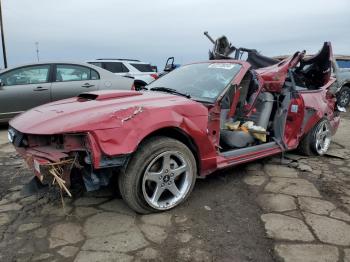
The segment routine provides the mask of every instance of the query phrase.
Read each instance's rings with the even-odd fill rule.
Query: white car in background
[[[100,58],[102,59],[88,60],[87,63],[100,67],[121,76],[129,77],[134,79],[134,84],[136,91],[141,87],[146,85],[158,78],[158,73],[153,71],[151,64],[132,59],[106,59]]]

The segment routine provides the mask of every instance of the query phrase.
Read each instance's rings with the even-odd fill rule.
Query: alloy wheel
[[[331,134],[328,122],[324,121],[319,127],[319,128],[316,133],[316,143],[315,148],[318,154],[321,155],[322,155],[327,152],[328,149],[330,145],[331,139]]]
[[[339,99],[339,104],[344,107],[347,105],[348,105],[350,98],[350,93],[346,90],[342,92],[341,93]]]
[[[160,210],[167,210],[177,205],[185,198],[191,187],[194,178],[192,172],[190,161],[186,159],[182,153],[178,151],[165,151],[154,158],[146,168],[143,176],[142,185],[142,192],[145,199],[148,204],[155,209]]]

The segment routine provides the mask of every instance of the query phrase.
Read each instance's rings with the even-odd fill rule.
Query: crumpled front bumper
[[[74,158],[68,154],[59,150],[48,147],[41,147],[26,149],[18,147],[15,147],[16,151],[21,155],[29,167],[33,172],[40,182],[45,185],[53,183],[54,177],[51,172],[53,168],[58,168],[61,173],[63,179],[68,187],[70,186],[70,172],[73,165]]]

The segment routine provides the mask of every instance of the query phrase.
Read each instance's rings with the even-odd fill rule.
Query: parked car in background
[[[31,108],[53,101],[62,99],[72,97],[84,92],[101,90],[106,89],[119,89],[130,90],[133,84],[133,80],[123,77],[114,75],[108,71],[90,64],[82,63],[60,62],[48,62],[46,63],[37,63],[24,65],[4,70],[0,72],[0,122],[6,122],[16,115]]]
[[[350,103],[350,56],[348,56],[336,55],[335,58],[336,62],[335,64],[337,81],[340,88],[337,95],[338,105],[342,107],[348,107]]]
[[[91,60],[87,61],[87,63],[103,68],[109,71],[118,75],[129,77],[134,79],[134,83],[136,90],[140,87],[145,86],[154,80],[158,78],[158,73],[154,72],[154,68],[151,64],[132,59],[121,59],[103,58],[99,58],[101,59]]]
[[[155,71],[157,74],[158,70],[158,67],[155,65],[151,65],[151,67],[154,73]]]
[[[350,55],[335,55],[335,58],[337,62],[338,67],[344,69],[350,69]]]

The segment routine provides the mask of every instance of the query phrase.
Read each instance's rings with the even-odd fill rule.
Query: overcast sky
[[[317,52],[325,41],[332,41],[334,54],[350,54],[350,0],[294,0],[290,1],[276,0],[225,0],[175,0],[171,1],[157,0],[152,1],[132,0],[123,1],[117,0],[2,0],[3,20],[8,59],[8,65],[13,65],[36,61],[35,42],[39,42],[40,60],[73,60],[82,61],[93,58],[104,57],[121,57],[138,59],[158,65],[161,70],[168,56],[175,56],[176,62],[181,64],[198,60],[208,59],[208,49],[212,46],[202,33],[207,30],[214,38],[225,34],[234,45],[258,49],[262,54],[269,55],[289,54],[295,51],[305,49],[309,52]]]

